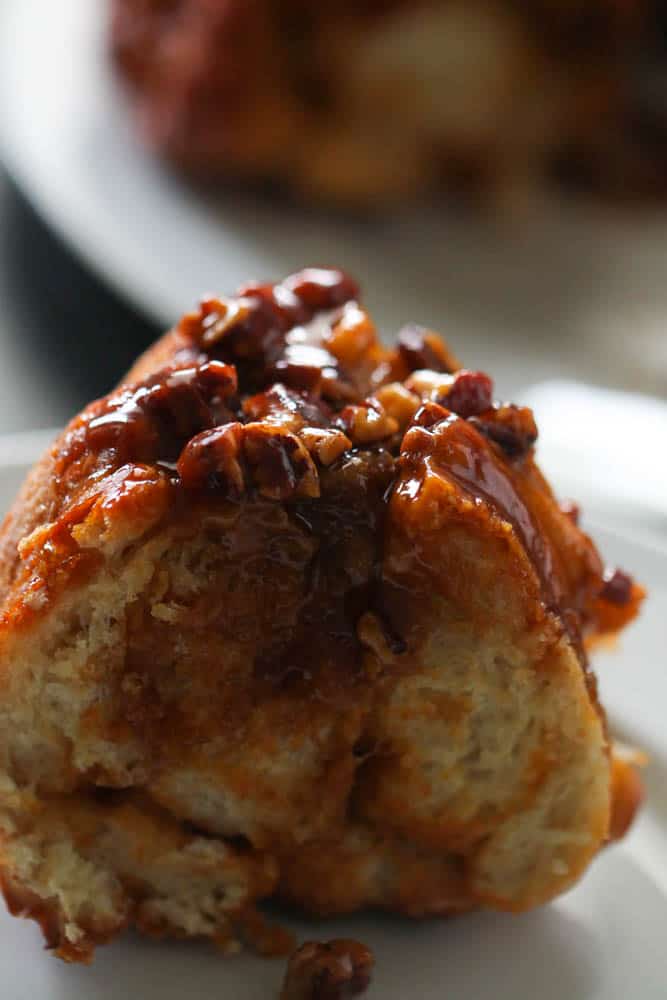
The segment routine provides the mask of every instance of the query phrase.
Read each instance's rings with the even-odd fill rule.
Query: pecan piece
[[[125,461],[175,461],[186,442],[201,431],[232,417],[225,401],[236,392],[236,374],[234,368],[218,362],[200,365],[168,366],[137,385],[125,388],[106,399],[104,410],[94,414],[87,427],[86,434],[87,443],[93,450],[112,449]]]
[[[355,281],[339,269],[307,268],[289,276],[281,282],[282,286],[292,293],[308,307],[313,311],[332,309],[358,297],[359,289]]]
[[[514,459],[522,458],[530,451],[538,437],[538,431],[531,408],[517,406],[513,404],[502,404],[486,411],[473,418],[473,422],[486,437],[498,444],[508,457]]]
[[[429,401],[425,403],[418,409],[413,418],[410,426],[418,426],[426,428],[430,428],[444,419],[451,417],[451,412],[441,406],[437,403]]]
[[[323,337],[328,349],[334,357],[345,366],[352,367],[360,362],[370,349],[377,345],[377,336],[376,329],[369,316],[355,301],[349,301],[343,308],[338,318],[333,324],[330,332]]]
[[[465,418],[475,416],[492,407],[493,403],[493,383],[490,377],[482,372],[463,370],[457,372],[445,395],[436,400],[458,415]]]
[[[300,433],[300,437],[308,450],[322,465],[329,466],[348,449],[352,447],[352,442],[341,430],[312,427],[306,427]]]
[[[413,324],[402,327],[397,336],[399,355],[410,372],[420,369],[427,369],[438,372],[452,373],[461,367],[458,361],[445,344],[439,335],[423,327]]]
[[[236,498],[242,496],[245,485],[241,448],[244,429],[240,423],[234,422],[207,430],[191,439],[182,451],[177,463],[177,470],[183,485],[186,489],[214,489]]]
[[[309,311],[301,300],[289,289],[280,284],[250,282],[240,287],[237,294],[241,297],[260,299],[268,308],[277,321],[286,331],[299,324],[307,322],[309,318]]]
[[[391,436],[398,430],[398,422],[386,414],[380,404],[373,401],[360,405],[349,405],[343,409],[336,420],[336,424],[351,440],[355,444],[367,444],[379,441]]]
[[[307,449],[297,436],[281,427],[261,423],[245,424],[243,440],[244,450],[254,484],[262,496],[272,499],[285,500],[295,496],[312,498],[319,496],[319,481],[317,470]]]
[[[420,369],[413,372],[404,383],[406,389],[415,394],[423,401],[437,401],[445,397],[454,381],[454,375],[446,373],[441,373],[428,369]]]
[[[208,348],[222,339],[234,328],[239,326],[248,320],[256,309],[256,305],[250,297],[223,299],[212,297],[202,301],[201,306],[202,317],[200,342],[204,348]]]
[[[356,941],[343,939],[326,942],[306,942],[290,957],[280,1000],[343,1000],[359,995],[369,987],[375,958],[369,948]]]
[[[243,403],[243,412],[248,420],[254,422],[265,420],[272,424],[279,425],[291,431],[297,431],[305,426],[324,427],[330,423],[330,411],[327,404],[306,392],[301,392],[277,382],[266,391],[247,398]]]
[[[420,398],[399,382],[393,382],[380,387],[375,391],[374,396],[389,416],[397,421],[398,426],[403,429],[408,425],[420,406]]]

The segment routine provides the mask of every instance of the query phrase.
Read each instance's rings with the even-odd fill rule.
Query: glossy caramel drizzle
[[[355,628],[361,613],[371,608],[382,623],[390,646],[399,653],[406,644],[381,609],[384,520],[400,472],[402,494],[415,498],[430,462],[474,503],[482,501],[514,528],[541,582],[544,605],[556,611],[579,647],[581,619],[592,612],[567,587],[548,538],[531,513],[522,485],[524,468],[530,469],[537,431],[530,409],[494,403],[492,380],[483,373],[456,368],[458,363],[435,334],[415,325],[401,330],[395,351],[383,347],[368,316],[357,304],[358,287],[343,271],[310,268],[274,284],[246,283],[233,299],[205,298],[197,312],[185,316],[177,329],[183,345],[172,363],[137,383],[126,385],[86,409],[70,426],[61,445],[56,468],[63,505],[73,508],[119,469],[152,465],[184,498],[218,494],[238,504],[253,496],[288,503],[290,515],[318,541],[305,586],[302,620],[288,648],[274,649],[271,670],[285,673],[307,657],[307,644],[317,621],[338,658],[359,664],[360,650]],[[619,575],[599,582],[599,607],[620,606],[633,600],[632,580]],[[339,552],[355,538],[360,548],[357,569],[340,568]]]

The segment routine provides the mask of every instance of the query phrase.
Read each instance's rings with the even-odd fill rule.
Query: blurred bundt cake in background
[[[112,0],[112,51],[117,68],[131,86],[141,130],[148,143],[184,170],[204,178],[238,177],[281,182],[302,196],[369,206],[441,189],[470,197],[497,197],[535,187],[549,177],[616,193],[664,192],[667,187],[667,114],[664,103],[643,80],[655,60],[659,26],[655,7],[644,0],[367,0],[324,4],[306,0]]]

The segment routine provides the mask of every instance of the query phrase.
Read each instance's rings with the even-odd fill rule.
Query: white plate
[[[648,587],[651,595],[641,620],[627,631],[618,650],[596,658],[603,696],[614,732],[648,750],[651,759],[645,775],[649,798],[638,823],[624,843],[604,852],[578,887],[550,906],[526,915],[480,914],[449,921],[414,922],[373,915],[332,922],[291,922],[300,938],[355,936],[374,947],[378,967],[367,1000],[568,1000],[664,1000],[667,995],[667,955],[664,936],[667,923],[667,733],[665,727],[667,680],[664,660],[667,614],[667,551],[595,528],[594,533],[608,559],[632,570]],[[285,963],[246,955],[226,960],[204,945],[159,944],[128,935],[99,951],[91,968],[67,966],[42,952],[41,934],[33,923],[11,919],[0,907],[0,997],[4,1000],[199,1000],[270,1000],[277,997]],[[0,508],[6,508],[47,434],[0,440]]]
[[[654,212],[642,221],[600,218],[594,211],[551,205],[530,224],[486,229],[427,208],[367,221],[340,218],[258,200],[234,190],[208,201],[160,166],[135,140],[125,100],[110,73],[104,45],[105,0],[0,0],[0,150],[9,169],[41,212],[100,275],[162,324],[168,325],[205,290],[229,291],[249,277],[278,277],[303,264],[338,263],[362,279],[369,303],[388,337],[405,321],[419,321],[445,330],[469,366],[487,366],[508,394],[537,379],[566,376],[667,394],[667,343],[663,335],[667,303],[667,218]]]

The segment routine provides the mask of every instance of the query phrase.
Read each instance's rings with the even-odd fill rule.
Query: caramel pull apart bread
[[[518,911],[546,902],[573,884],[613,831],[628,826],[640,792],[629,767],[615,766],[585,649],[590,638],[618,631],[637,611],[643,591],[623,572],[609,573],[570,509],[561,508],[533,460],[537,432],[531,410],[495,401],[489,376],[463,369],[437,334],[412,325],[399,332],[396,349],[383,346],[350,278],[338,270],[308,269],[275,284],[247,284],[231,299],[208,297],[142,357],[115,391],[82,410],[30,474],[0,532],[0,874],[10,910],[39,920],[49,945],[67,960],[88,960],[95,946],[131,923],[147,933],[211,938],[228,951],[246,939],[264,951],[289,944],[265,924],[255,905],[271,896],[323,915],[376,906],[418,917],[486,907]]]
[[[658,0],[339,0],[333,4],[306,0],[111,0],[110,46],[115,65],[127,88],[143,139],[169,161],[194,176],[216,180],[231,176],[280,182],[303,197],[374,206],[441,188],[472,197],[511,200],[550,179],[623,197],[667,194],[667,115],[650,84],[651,67],[660,60]]]

